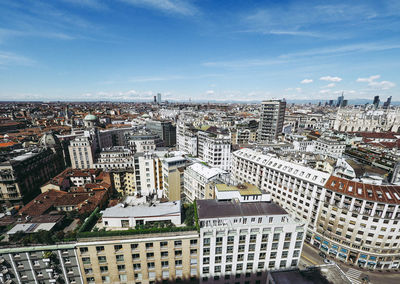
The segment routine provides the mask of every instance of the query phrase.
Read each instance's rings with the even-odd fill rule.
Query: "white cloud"
[[[331,83],[327,85],[322,88],[331,88],[335,87],[335,83]]]
[[[342,81],[342,78],[335,76],[337,77],[329,76],[324,76],[320,78],[320,80],[334,82],[338,82]]]
[[[207,93],[205,94],[210,95],[215,95],[215,91],[213,90],[209,90],[205,92]]]
[[[191,16],[197,13],[197,8],[187,1],[179,0],[119,0],[131,5],[147,7],[159,10],[168,13],[178,14],[186,16]]]
[[[392,82],[388,81],[376,81],[382,76],[378,75],[372,75],[372,76],[365,78],[359,78],[355,81],[358,82],[363,82],[368,83],[368,86],[373,87],[380,89],[385,90],[395,87],[396,84]]]
[[[6,52],[0,51],[0,66],[5,65],[15,65],[30,66],[35,64],[35,61],[26,57],[20,55],[14,54],[16,53]]]
[[[322,94],[326,94],[330,92],[330,90],[326,89],[322,89],[324,90],[320,90],[319,93]]]
[[[300,82],[302,84],[308,84],[313,82],[313,80],[311,79],[305,79]]]
[[[298,92],[301,92],[302,90],[302,88],[298,88],[300,87],[294,89]]]

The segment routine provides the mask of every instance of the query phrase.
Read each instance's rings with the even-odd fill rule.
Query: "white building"
[[[124,203],[120,203],[115,206],[107,208],[102,212],[102,221],[103,225],[106,230],[117,230],[123,228],[134,228],[138,226],[156,222],[171,223],[176,226],[181,225],[181,210],[180,201],[168,202],[161,203],[157,201],[153,202],[146,202],[146,198],[142,198],[139,200],[127,199]]]
[[[230,171],[231,155],[231,140],[229,136],[211,137],[206,137],[203,146],[203,155],[199,157],[212,167],[220,168],[226,171]]]
[[[258,135],[258,142],[269,142],[278,138],[279,135],[281,135],[285,117],[286,102],[282,100],[270,100],[266,101],[263,101],[261,105],[260,116],[259,128]]]
[[[246,280],[251,281],[259,275],[265,274],[267,270],[284,269],[297,266],[299,261],[305,234],[305,228],[304,224],[291,218],[288,213],[275,203],[261,202],[244,203],[233,201],[197,200],[197,208],[200,230],[200,268],[201,282],[224,283],[230,279],[242,283]]]
[[[109,169],[107,170],[116,169],[122,169],[133,168],[134,163],[133,156],[134,155],[133,151],[125,147],[119,146],[115,146],[115,147],[103,149],[98,155],[96,162],[94,164],[94,168]]]
[[[399,229],[400,207],[400,186],[390,185],[379,185],[342,178],[287,161],[249,149],[243,149],[233,153],[232,170],[232,179],[236,182],[247,182],[255,185],[271,194],[272,200],[303,221],[308,223],[306,240],[330,255],[342,261],[366,267],[372,269],[400,268]]]
[[[267,202],[271,201],[270,194],[263,192],[254,185],[248,184],[250,183],[245,183],[237,185],[228,185],[224,183],[215,184],[215,199],[221,201],[236,200],[240,202]]]
[[[346,142],[343,140],[338,139],[334,137],[322,136],[316,140],[315,143],[315,153],[319,153],[325,155],[335,158],[340,158],[345,151],[346,147]]]
[[[193,202],[194,200],[205,199],[210,199],[214,198],[214,189],[211,182],[228,177],[228,173],[220,168],[212,168],[201,163],[196,163],[186,168],[184,172],[184,196],[188,202]]]

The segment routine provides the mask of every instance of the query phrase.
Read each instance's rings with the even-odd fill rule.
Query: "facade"
[[[271,100],[267,101],[263,101],[261,105],[260,116],[259,128],[258,135],[258,142],[269,142],[278,138],[278,137],[282,132],[285,116],[286,102],[281,100]]]
[[[213,136],[206,137],[202,146],[202,156],[199,155],[199,157],[212,167],[216,167],[222,169],[226,171],[230,171],[231,153],[231,140],[229,136],[218,136],[217,137]]]
[[[31,200],[35,196],[40,193],[40,186],[54,176],[64,169],[65,165],[62,156],[55,153],[49,148],[44,148],[31,152],[26,152],[0,164],[0,200],[4,202],[17,203],[22,202],[26,203]]]
[[[108,237],[104,237],[96,239],[80,239],[77,245],[78,257],[83,276],[83,283],[87,284],[102,283],[141,283],[146,284],[164,281],[176,282],[180,280],[185,281],[198,278],[198,233],[195,231],[187,231],[185,232],[179,232],[135,235],[131,236]]]
[[[143,133],[135,134],[127,133],[125,136],[126,142],[129,147],[135,152],[147,152],[156,150],[157,147],[159,147],[163,146],[163,142],[158,135],[154,134],[149,134]]]
[[[200,230],[200,269],[201,283],[228,283],[232,283],[256,280],[265,277],[266,270],[282,269],[297,267],[301,252],[305,233],[305,225],[291,218],[287,212],[274,203],[262,202],[254,202],[244,203],[232,201],[198,200],[197,207]]]
[[[400,109],[382,109],[360,108],[342,108],[338,110],[334,124],[334,130],[348,132],[385,132],[389,131],[394,132],[400,132]]]
[[[162,167],[162,163],[160,159],[156,154],[146,153],[136,153],[132,158],[132,166],[125,168],[117,168],[111,171],[110,173],[114,182],[114,188],[123,195],[133,195],[138,193],[142,195],[148,195],[163,189]]]
[[[189,162],[185,157],[172,157],[170,158],[166,158],[162,159],[162,163],[163,169],[162,171],[163,175],[163,193],[166,198],[170,201],[176,201],[181,199],[184,189],[184,171],[186,167]]]
[[[214,199],[214,189],[213,182],[221,179],[228,176],[227,172],[224,171],[219,168],[212,168],[201,163],[196,163],[186,168],[184,172],[184,197],[186,201],[191,202],[195,200],[206,199]]]
[[[315,153],[319,153],[334,158],[341,158],[346,148],[346,142],[343,140],[338,139],[333,137],[320,137],[315,141],[315,145],[314,149]]]
[[[176,127],[172,125],[172,122],[168,121],[146,121],[146,128],[155,134],[156,134],[163,140],[164,144],[164,146],[169,147],[174,146],[176,143]]]
[[[133,168],[133,151],[128,148],[121,146],[115,146],[115,147],[104,149],[99,153],[97,158],[93,166],[95,168],[99,168],[109,170],[116,169],[120,169]]]
[[[61,245],[11,248],[4,248],[0,249],[0,265],[2,269],[0,276],[0,282],[5,284],[18,283],[57,283],[80,284],[84,284],[78,261],[74,244],[65,244]]]
[[[72,168],[77,169],[88,169],[94,167],[94,161],[96,150],[95,144],[89,136],[79,136],[70,142],[69,148],[69,152],[71,161]]]
[[[341,178],[297,164],[283,160],[248,149],[243,149],[233,153],[232,178],[237,182],[249,182],[272,194],[272,200],[303,221],[308,223],[306,240],[327,253],[345,262],[352,263],[372,269],[398,268],[400,264],[400,251],[398,247],[400,238],[398,220],[400,216],[400,187],[393,185],[374,185]]]

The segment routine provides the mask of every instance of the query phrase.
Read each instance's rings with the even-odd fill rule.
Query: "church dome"
[[[46,132],[48,133],[42,134],[44,135],[40,138],[39,143],[42,146],[49,147],[53,147],[57,145],[60,145],[60,141],[59,140],[55,134],[51,132]]]
[[[85,116],[84,120],[87,121],[97,121],[98,118],[94,115],[93,114],[89,114]]]

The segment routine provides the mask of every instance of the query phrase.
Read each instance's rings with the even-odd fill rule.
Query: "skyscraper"
[[[161,93],[158,93],[157,96],[157,103],[160,104],[161,102]]]
[[[383,104],[383,108],[386,109],[388,109],[390,107],[391,103],[392,96],[388,97],[386,102]]]
[[[284,120],[285,115],[286,101],[282,100],[270,100],[266,101],[263,101],[261,105],[260,118],[258,138],[258,142],[268,142],[273,140],[277,138],[280,133],[281,135],[283,126]]]
[[[378,108],[379,106],[380,101],[379,96],[375,96],[373,102],[373,106],[374,104],[375,108]]]
[[[344,99],[344,96],[342,92],[342,95],[338,97],[337,103],[337,107],[341,107],[343,103]]]

